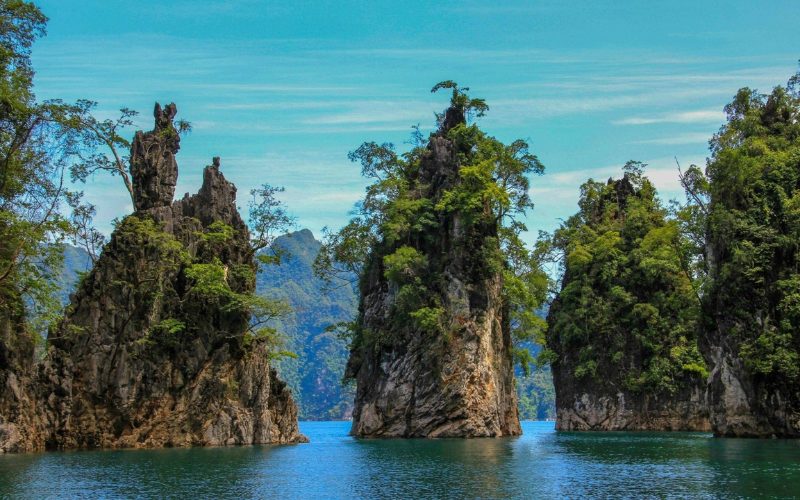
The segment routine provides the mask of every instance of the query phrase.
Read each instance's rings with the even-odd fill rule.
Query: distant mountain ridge
[[[257,278],[257,289],[260,293],[287,300],[292,309],[291,313],[279,321],[278,328],[286,338],[287,348],[298,355],[298,359],[284,358],[275,363],[280,374],[296,394],[301,419],[314,420],[343,419],[351,416],[354,397],[354,387],[341,385],[348,352],[345,342],[336,338],[335,334],[324,330],[327,326],[338,322],[351,320],[356,311],[357,301],[353,287],[345,286],[330,290],[325,289],[324,282],[314,275],[312,265],[321,247],[311,231],[305,229],[278,237],[273,246],[284,253],[280,265],[263,267]]]

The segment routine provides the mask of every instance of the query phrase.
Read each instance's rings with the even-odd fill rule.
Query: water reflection
[[[791,496],[800,492],[800,442],[715,439],[706,434],[682,433],[555,433],[552,423],[525,422],[522,438],[458,440],[356,440],[347,436],[348,422],[302,423],[302,429],[313,441],[306,445],[207,449],[55,453],[0,456],[0,497],[55,498],[79,496],[97,497],[296,498],[479,498],[646,497],[694,497]]]
[[[712,474],[709,483],[712,491],[727,491],[733,496],[781,497],[786,498],[800,496],[800,442],[796,440],[763,440],[721,438],[710,440],[709,445],[709,459],[707,465]]]
[[[510,485],[507,465],[513,461],[515,439],[511,439],[424,440],[359,441],[358,446],[358,467],[361,472],[362,480],[354,492],[358,497],[395,497],[406,496],[409,491],[416,491],[418,495],[425,497],[480,497],[485,498],[514,496]]]

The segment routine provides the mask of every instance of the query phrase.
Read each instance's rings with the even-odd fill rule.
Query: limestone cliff
[[[727,332],[732,328],[731,322],[720,313],[719,323],[710,328],[702,344],[704,353],[708,357],[712,370],[709,378],[708,399],[712,428],[716,435],[728,437],[785,437],[796,438],[800,437],[800,390],[796,383],[788,383],[752,374],[739,354],[739,345]]]
[[[619,430],[687,430],[706,431],[710,429],[705,400],[705,369],[697,346],[699,303],[688,279],[681,269],[679,256],[676,250],[677,228],[666,220],[652,184],[642,175],[639,165],[629,163],[630,170],[623,178],[605,183],[590,181],[583,185],[579,213],[572,217],[554,234],[554,247],[563,255],[564,271],[560,291],[549,308],[547,346],[553,353],[552,370],[556,395],[557,429],[573,431],[584,430],[614,431]]]
[[[491,269],[486,256],[496,249],[498,228],[495,219],[477,217],[470,219],[462,212],[451,213],[435,209],[425,215],[414,215],[412,224],[431,218],[431,224],[423,223],[400,242],[391,242],[387,237],[375,247],[362,278],[358,325],[362,341],[351,350],[347,375],[357,380],[357,390],[351,434],[364,437],[495,437],[521,434],[513,376],[510,329],[506,306],[502,299],[502,276],[497,270]],[[462,184],[459,155],[469,154],[448,135],[452,129],[465,123],[463,111],[451,106],[443,117],[438,131],[432,135],[410,182],[409,192],[416,193],[408,204],[436,204],[446,191]],[[403,302],[419,299],[406,293],[414,287],[422,287],[430,293],[429,303],[441,304],[441,311],[433,321],[412,320],[401,312]],[[387,277],[387,259],[398,252],[422,256],[413,284],[406,284],[409,273],[395,279]],[[430,313],[440,308],[424,308],[417,310]]]
[[[23,452],[41,449],[44,444],[44,431],[41,420],[37,414],[38,407],[34,392],[33,380],[35,376],[34,337],[28,333],[24,317],[22,301],[17,297],[5,302],[12,305],[0,315],[0,453],[9,452]]]
[[[289,390],[271,367],[268,347],[248,333],[251,313],[244,299],[254,290],[256,266],[250,248],[248,230],[235,205],[236,188],[222,176],[218,157],[203,171],[203,184],[198,194],[173,202],[180,138],[172,123],[177,108],[172,103],[164,109],[156,105],[154,131],[136,134],[131,150],[131,169],[136,211],[119,222],[95,267],[81,282],[60,324],[48,337],[49,349],[39,369],[34,391],[39,402],[36,419],[43,437],[27,449],[103,448],[288,443],[306,440],[298,431],[297,410]]]
[[[760,283],[759,287],[772,288],[771,294],[765,293],[749,282],[742,286],[741,266],[732,262],[729,235],[714,237],[709,239],[706,248],[712,276],[716,281],[706,299],[706,310],[709,318],[700,345],[711,369],[708,386],[708,402],[713,432],[718,436],[761,438],[779,437],[786,438],[800,438],[800,385],[796,380],[779,373],[764,374],[753,369],[752,354],[749,361],[745,356],[747,349],[743,345],[749,335],[758,338],[759,334],[767,338],[777,330],[781,311],[772,318],[769,311],[779,309],[774,304],[782,294],[775,293],[775,277],[778,273],[793,274],[794,265],[789,266],[782,262],[780,257],[770,257],[772,265],[785,267]],[[796,341],[789,341],[790,349],[794,350],[794,361],[790,356],[771,354],[774,360],[787,359],[789,368],[797,370],[796,360],[800,350]],[[746,289],[748,294],[731,294],[727,288]],[[764,342],[765,351],[775,347],[768,342]],[[725,274],[734,278],[722,279]],[[780,251],[772,250],[778,256]]]
[[[565,431],[711,431],[705,399],[705,387],[691,380],[687,380],[680,392],[672,393],[631,392],[611,379],[597,383],[580,383],[569,370],[573,367],[567,357],[553,364],[554,385],[556,389],[556,429]]]

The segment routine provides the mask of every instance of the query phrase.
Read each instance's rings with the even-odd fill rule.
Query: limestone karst
[[[270,366],[270,348],[250,331],[252,307],[248,301],[254,291],[256,266],[249,242],[249,232],[236,207],[236,188],[222,175],[218,157],[203,172],[203,184],[198,194],[173,202],[180,138],[172,122],[177,109],[173,103],[163,108],[155,106],[155,130],[137,133],[131,148],[131,169],[136,212],[120,220],[94,268],[83,278],[58,326],[48,335],[49,348],[31,387],[35,409],[33,421],[17,421],[20,434],[37,437],[14,450],[182,446],[301,442],[305,439],[298,431],[296,407],[289,390]]]
[[[507,303],[503,298],[503,275],[492,259],[499,251],[497,214],[486,204],[467,208],[448,204],[460,195],[469,196],[476,186],[464,180],[462,167],[473,160],[474,140],[477,128],[466,125],[465,110],[454,103],[441,117],[439,129],[431,135],[419,158],[410,162],[404,182],[408,182],[406,199],[398,199],[388,213],[383,232],[368,261],[361,280],[361,297],[356,338],[345,375],[356,379],[357,389],[351,434],[363,437],[489,437],[512,436],[521,434],[514,383],[511,334]],[[462,95],[455,88],[454,100]]]
[[[624,177],[604,183],[590,180],[581,187],[580,211],[565,222],[553,237],[553,244],[563,264],[564,272],[560,289],[549,308],[547,340],[556,392],[556,428],[560,430],[710,430],[708,412],[705,405],[705,378],[707,372],[697,346],[699,323],[699,301],[691,282],[682,269],[677,224],[666,219],[666,213],[655,196],[655,190],[637,162],[629,162]]]

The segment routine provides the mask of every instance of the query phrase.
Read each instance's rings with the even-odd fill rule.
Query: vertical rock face
[[[180,137],[173,125],[173,119],[177,112],[176,106],[172,103],[163,108],[157,103],[154,110],[155,125],[154,130],[147,132],[138,131],[135,135],[131,150],[131,173],[136,211],[168,206],[172,205],[178,173],[177,163],[175,157],[179,149]]]
[[[179,137],[171,122],[177,109],[171,104],[162,110],[157,104],[155,130],[136,134],[131,151],[136,212],[119,222],[94,269],[84,278],[66,311],[64,320],[49,338],[51,347],[40,371],[43,418],[48,427],[46,447],[57,449],[107,447],[147,447],[299,442],[305,438],[298,432],[296,408],[289,391],[270,366],[267,346],[247,339],[250,311],[225,297],[253,292],[255,267],[246,226],[235,206],[236,189],[220,172],[218,159],[205,169],[200,193],[172,203],[177,171],[174,155],[178,151]],[[212,292],[199,291],[206,279]]]
[[[651,184],[640,176],[627,174],[620,180],[609,180],[606,185],[590,181],[582,187],[581,211],[566,222],[554,237],[557,249],[564,254],[565,269],[561,290],[549,308],[547,343],[556,356],[551,365],[556,392],[557,429],[567,431],[680,430],[709,431],[710,427],[705,399],[705,383],[696,341],[698,304],[687,277],[681,271],[671,245],[675,238],[658,204]]]
[[[427,258],[426,276],[433,277],[427,285],[437,296],[452,327],[445,336],[411,324],[400,324],[394,306],[398,300],[398,285],[386,278],[384,257],[397,250],[398,245],[384,245],[374,251],[361,282],[359,328],[372,339],[381,339],[368,345],[354,348],[349,359],[347,376],[356,378],[357,389],[351,434],[363,437],[492,437],[520,435],[520,429],[512,365],[510,327],[502,296],[502,276],[490,270],[482,255],[488,239],[496,242],[497,228],[495,224],[468,224],[458,215],[440,214],[436,224],[414,237],[411,246]],[[457,147],[446,135],[450,129],[464,122],[464,114],[452,107],[446,113],[439,131],[432,136],[420,165],[417,187],[424,190],[419,197],[437,201],[447,189],[461,182]]]
[[[34,342],[32,335],[27,335],[22,303],[20,299],[15,305],[17,310],[6,316],[0,317],[0,453],[32,451],[44,447],[44,434],[41,420],[37,415],[37,402],[34,396],[33,381],[35,375]]]
[[[711,431],[706,404],[704,386],[694,383],[687,384],[678,392],[670,394],[658,393],[633,393],[614,383],[613,379],[588,383],[577,380],[572,372],[573,366],[568,356],[553,365],[553,376],[556,389],[556,430],[568,431]]]
[[[756,373],[747,365],[743,355],[743,332],[762,332],[770,333],[775,330],[776,319],[770,318],[770,313],[764,311],[774,306],[763,299],[771,295],[755,289],[749,297],[733,296],[721,292],[730,282],[723,279],[720,267],[739,267],[731,263],[730,249],[723,248],[730,242],[711,239],[707,244],[707,252],[712,276],[720,283],[708,294],[706,307],[710,318],[700,345],[711,368],[708,389],[708,402],[713,430],[716,435],[730,437],[747,437],[764,438],[775,437],[800,438],[800,386],[796,381],[777,374],[768,375]],[[747,301],[749,306],[745,314],[735,315],[731,312],[743,310],[742,301]],[[760,286],[778,288],[766,278]],[[741,281],[736,281],[735,286],[742,289]],[[791,347],[800,352],[795,342]],[[727,271],[728,276],[735,275],[736,272]],[[779,295],[773,293],[772,300]]]
[[[725,333],[733,326],[725,319],[720,317],[717,327],[710,330],[703,344],[705,354],[712,368],[709,379],[708,402],[710,408],[712,429],[716,435],[728,437],[800,437],[800,389],[794,384],[777,384],[765,377],[753,376],[739,355],[738,345]]]

